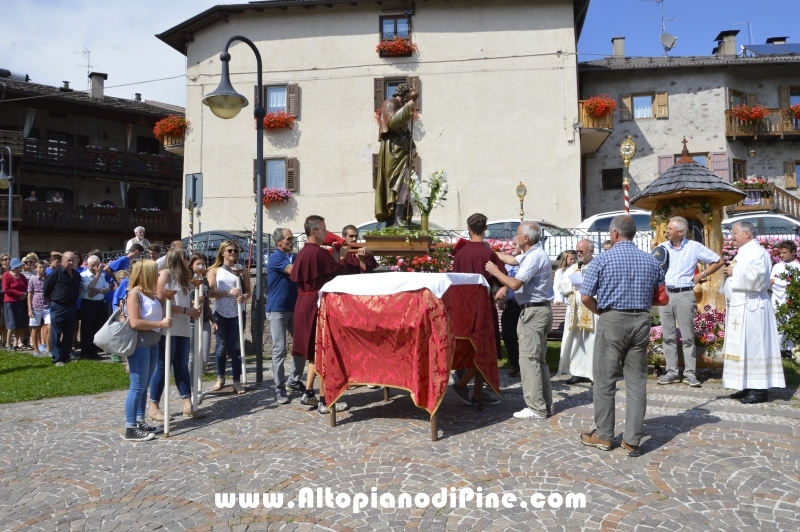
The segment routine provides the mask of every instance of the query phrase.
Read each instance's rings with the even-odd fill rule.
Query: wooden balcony
[[[725,111],[726,132],[726,136],[734,140],[740,137],[757,139],[758,137],[800,139],[800,120],[785,118],[781,109],[769,109],[769,114],[765,120],[756,124],[745,123],[733,117],[730,110]]]
[[[55,232],[85,232],[113,234],[117,233],[127,235],[134,227],[141,226],[146,227],[149,235],[176,236],[181,233],[181,213],[167,212],[157,212],[128,209],[111,209],[53,203],[22,201],[21,196],[13,196],[12,207],[12,218],[19,230],[45,230]],[[0,227],[3,219],[7,219],[8,197],[0,194]]]
[[[80,175],[87,175],[91,177],[115,175],[122,179],[129,177],[134,181],[169,182],[182,179],[183,169],[183,158],[172,156],[143,155],[116,151],[108,149],[74,146],[63,143],[33,139],[24,139],[23,162],[27,167],[38,166],[42,171],[71,174],[74,170]]]
[[[594,118],[589,115],[584,106],[585,100],[579,100],[579,122],[583,125],[580,129],[581,149],[581,155],[595,153],[600,147],[613,130],[613,113],[601,118]]]
[[[742,202],[726,207],[728,215],[739,214],[751,211],[771,211],[786,214],[800,218],[800,200],[783,189],[772,184],[765,188],[760,190],[742,190],[750,194]]]
[[[7,146],[10,147],[14,157],[20,157],[23,155],[24,147],[24,138],[22,132],[5,130],[0,130],[0,149]]]

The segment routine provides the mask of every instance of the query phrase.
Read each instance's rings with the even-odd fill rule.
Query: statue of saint
[[[406,84],[400,84],[395,91],[394,97],[386,100],[382,103],[380,111],[379,136],[380,144],[375,195],[375,215],[377,220],[391,226],[398,223],[410,223],[412,212],[408,187],[406,181],[410,176],[413,166],[411,157],[413,146],[412,131],[409,125],[414,114],[414,104],[419,94]]]

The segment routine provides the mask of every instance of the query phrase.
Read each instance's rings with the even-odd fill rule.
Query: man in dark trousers
[[[479,274],[485,277],[490,286],[498,284],[493,275],[487,272],[485,266],[487,262],[492,262],[505,272],[505,265],[494,251],[484,243],[484,236],[487,226],[487,216],[476,212],[467,219],[470,241],[458,246],[453,262],[453,272]],[[477,369],[471,368],[465,371],[456,371],[458,382],[451,387],[463,404],[471,405],[478,402],[474,396],[470,399],[467,386],[468,382],[476,375]],[[499,325],[497,309],[492,299],[492,314],[495,333],[497,356],[501,353]],[[484,403],[488,405],[500,404],[500,400],[487,386],[484,390]]]
[[[51,333],[51,350],[53,363],[60,367],[70,361],[70,353],[72,349],[72,342],[77,320],[77,309],[76,302],[79,296],[81,285],[81,277],[75,270],[77,263],[77,258],[74,253],[67,251],[62,256],[61,265],[55,268],[47,277],[44,284],[43,293],[44,298],[50,301]]]
[[[611,450],[614,437],[616,376],[619,364],[623,362],[623,374],[626,390],[625,427],[621,444],[628,456],[637,458],[643,431],[643,422],[646,410],[647,352],[651,323],[650,309],[655,290],[664,283],[664,273],[655,257],[638,249],[632,240],[636,233],[636,223],[629,215],[619,215],[612,220],[609,230],[613,246],[607,251],[594,258],[585,270],[580,290],[582,303],[592,312],[599,315],[593,357],[594,390],[593,395],[594,413],[596,429],[579,436],[581,443],[607,451]]]
[[[320,401],[314,396],[315,364],[315,345],[318,308],[317,304],[319,291],[323,285],[338,275],[345,274],[344,257],[350,248],[345,245],[333,253],[333,257],[320,246],[325,242],[327,232],[324,217],[312,215],[306,218],[304,225],[307,242],[297,255],[292,266],[289,279],[297,284],[298,295],[294,310],[294,329],[292,355],[304,357],[307,361],[307,377],[306,388],[300,404],[317,406],[320,414],[329,414],[324,397],[324,382],[320,382]],[[336,402],[337,411],[345,410],[347,406],[345,402]]]

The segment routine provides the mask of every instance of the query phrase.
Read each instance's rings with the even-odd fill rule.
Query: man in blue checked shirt
[[[663,331],[663,348],[668,372],[657,380],[658,384],[663,385],[680,382],[681,378],[678,373],[677,328],[681,330],[684,363],[683,382],[692,387],[702,386],[695,375],[696,365],[696,352],[693,323],[697,306],[693,286],[726,265],[724,259],[700,243],[686,239],[688,223],[684,217],[672,217],[666,228],[667,241],[662,245],[669,253],[669,265],[665,278],[670,303],[659,309],[661,324]],[[695,273],[698,262],[710,265],[701,273]]]
[[[596,430],[579,435],[580,443],[607,451],[611,450],[615,424],[615,396],[617,370],[621,359],[626,389],[626,417],[622,445],[629,457],[639,456],[639,447],[643,432],[643,422],[646,408],[647,352],[651,322],[650,308],[655,290],[664,283],[664,273],[657,260],[651,255],[638,249],[632,240],[636,233],[636,222],[627,214],[612,219],[609,230],[613,247],[592,260],[584,272],[583,283],[580,290],[582,303],[592,312],[599,315],[593,357],[594,392],[593,399]]]
[[[285,381],[284,362],[288,352],[287,331],[293,335],[293,318],[295,305],[297,298],[297,284],[290,279],[295,256],[292,252],[294,241],[293,233],[287,228],[276,228],[272,235],[277,248],[269,257],[267,265],[267,278],[268,288],[266,310],[269,321],[273,343],[273,353],[272,360],[277,404],[285,404],[289,402],[286,388],[302,393],[306,389],[301,379],[306,361],[302,356],[293,356],[293,363],[288,382]]]

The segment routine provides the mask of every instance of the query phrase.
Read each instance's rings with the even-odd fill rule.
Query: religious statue
[[[377,220],[391,226],[398,222],[409,223],[412,214],[409,191],[406,181],[410,176],[413,165],[412,157],[414,144],[412,138],[412,122],[415,102],[419,94],[406,84],[400,84],[395,91],[393,98],[385,99],[380,108],[379,132],[380,148],[378,158],[377,180],[375,194],[375,215]]]

